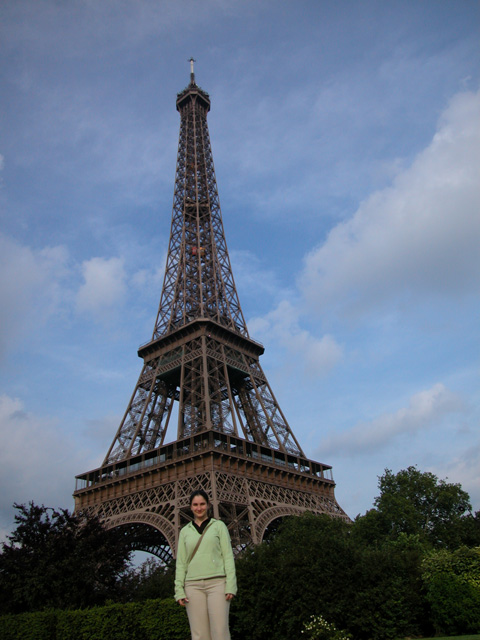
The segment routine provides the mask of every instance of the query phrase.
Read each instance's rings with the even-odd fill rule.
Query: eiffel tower
[[[192,59],[189,85],[177,95],[176,107],[181,116],[170,239],[160,302],[152,338],[137,351],[144,364],[128,407],[101,467],[76,477],[75,511],[99,515],[109,528],[123,527],[133,549],[148,551],[166,562],[175,554],[180,527],[190,518],[188,503],[191,491],[201,487],[210,495],[214,516],[227,522],[235,551],[260,542],[279,518],[308,511],[349,520],[336,501],[331,466],[307,459],[277,402],[259,362],[264,346],[250,338],[235,286],[224,233],[207,122],[210,96],[196,84]],[[166,442],[167,428],[176,424],[176,441]]]

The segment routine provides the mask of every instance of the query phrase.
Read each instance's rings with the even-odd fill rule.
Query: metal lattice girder
[[[164,443],[174,403],[178,400],[177,438],[211,429],[237,434],[242,433],[246,439],[293,453],[302,452],[269,386],[258,360],[264,348],[250,340],[236,290],[225,239],[207,123],[207,114],[210,108],[209,96],[193,82],[178,96],[177,105],[181,118],[170,240],[160,304],[151,342],[139,351],[145,362],[135,390],[124,417],[105,459],[105,463],[121,460],[156,448]],[[210,321],[208,331],[199,322]]]
[[[178,401],[177,439],[212,429],[244,436],[247,440],[292,453],[304,455],[275,398],[259,362],[259,354],[264,351],[260,345],[211,321],[197,320],[171,334],[167,338],[159,339],[143,348],[145,363],[127,411],[105,460],[111,462],[157,448],[164,443],[174,402]]]
[[[152,468],[144,478],[146,486],[142,490],[138,475],[128,475],[123,479],[114,477],[96,486],[96,492],[106,493],[90,508],[86,504],[93,494],[84,493],[85,503],[82,510],[101,516],[110,528],[135,523],[147,524],[159,530],[159,548],[165,556],[165,539],[169,544],[174,555],[180,526],[192,518],[189,512],[189,498],[192,491],[200,487],[208,493],[216,516],[226,521],[236,552],[261,541],[270,523],[279,518],[310,512],[349,520],[336,501],[333,494],[334,482],[323,479],[300,466],[296,469],[285,465],[280,473],[277,465],[262,460],[260,456],[254,456],[255,461],[253,465],[245,459],[232,460],[232,445],[241,441],[233,437],[227,437],[220,448],[214,441],[205,447],[195,447],[197,458],[188,455],[182,460],[164,463],[168,468]],[[145,546],[145,538],[140,538],[138,543]],[[171,475],[175,480],[165,481]],[[268,451],[263,446],[259,451]],[[307,467],[309,461],[303,461]]]
[[[207,122],[207,115],[210,105],[209,96],[195,85],[191,85],[187,91],[180,95],[176,104],[181,116],[171,231],[163,288],[153,338],[157,338],[198,317],[211,318],[248,337],[248,333],[236,290],[225,239]]]
[[[278,518],[310,511],[348,519],[334,498],[334,485],[329,466],[307,460],[276,399],[258,360],[265,350],[249,336],[235,286],[225,238],[207,123],[210,100],[208,94],[196,85],[192,69],[190,85],[178,95],[176,105],[181,117],[170,238],[160,303],[151,340],[137,351],[144,363],[130,402],[101,468],[77,477],[76,511],[97,514],[111,527],[122,527],[136,548],[150,551],[166,561],[175,552],[180,526],[191,517],[188,507],[190,493],[200,487],[207,491],[212,501],[215,516],[226,520],[236,551],[261,541],[268,527]],[[175,415],[177,440],[166,444],[167,431]]]

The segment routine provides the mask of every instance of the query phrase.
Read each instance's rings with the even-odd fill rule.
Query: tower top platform
[[[195,61],[192,56],[189,61],[191,66],[190,79],[190,84],[183,90],[177,93],[177,98],[176,105],[178,112],[187,105],[190,100],[198,100],[201,105],[205,108],[207,112],[210,110],[210,99],[209,94],[198,86],[195,81],[194,66]]]

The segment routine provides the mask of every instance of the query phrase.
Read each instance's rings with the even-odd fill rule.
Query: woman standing
[[[230,640],[228,620],[230,603],[236,593],[236,580],[234,559],[229,534],[226,525],[221,521],[208,516],[209,504],[207,493],[202,490],[197,490],[190,495],[190,506],[195,520],[183,527],[180,533],[176,563],[175,588],[175,598],[178,603],[186,608],[193,640]]]

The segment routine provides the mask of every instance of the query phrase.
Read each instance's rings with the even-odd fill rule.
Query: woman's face
[[[191,509],[193,513],[196,520],[204,520],[207,516],[208,504],[202,496],[199,495],[194,497],[191,503]]]

